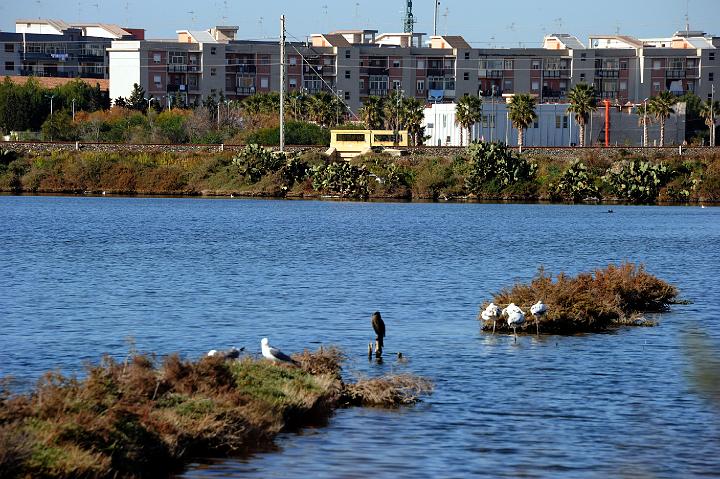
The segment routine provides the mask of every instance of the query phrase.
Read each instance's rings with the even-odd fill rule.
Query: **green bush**
[[[499,143],[477,142],[467,146],[466,153],[470,161],[469,173],[466,179],[466,186],[469,191],[476,194],[482,190],[483,183],[492,181],[504,188],[518,182],[528,181],[534,177],[537,167],[534,163],[529,162],[523,157],[513,155],[506,145]]]
[[[343,161],[341,162],[334,162],[324,165],[318,165],[312,168],[312,181],[313,189],[323,192],[336,193],[346,197],[362,198],[367,197],[369,193],[368,186],[368,180],[369,174],[367,170],[364,166],[355,166]]]
[[[599,191],[595,183],[595,179],[591,177],[586,166],[581,162],[575,162],[564,172],[556,185],[551,185],[551,193],[554,198],[558,198],[566,200],[581,201],[591,198],[599,198]]]
[[[329,145],[330,141],[330,131],[317,125],[304,122],[290,121],[285,124],[285,143],[289,145]],[[250,144],[257,144],[269,146],[274,146],[279,145],[279,127],[273,127],[269,128],[262,128],[248,135],[246,141]]]
[[[286,163],[287,159],[284,153],[274,152],[256,144],[250,144],[243,148],[232,160],[233,164],[238,168],[238,172],[247,178],[251,183],[255,183],[261,179],[266,174],[280,170]]]
[[[617,163],[609,169],[603,179],[613,193],[622,199],[637,203],[651,203],[656,202],[660,188],[666,184],[672,177],[672,173],[668,167],[662,163],[656,164],[646,161],[636,159]]]

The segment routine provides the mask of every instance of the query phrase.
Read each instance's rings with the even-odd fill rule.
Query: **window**
[[[297,79],[293,78],[292,78],[290,79],[289,80],[289,84],[290,88],[294,88],[293,89],[297,87]]]
[[[586,77],[585,73],[581,73],[580,76],[580,82],[584,82]]]
[[[289,59],[289,65],[293,66],[297,65],[297,58],[293,56],[292,55]]]
[[[5,64],[5,70],[8,71],[14,71],[15,68],[14,63],[15,62],[10,61],[6,61]]]
[[[627,81],[623,80],[622,79],[619,83],[619,88],[622,92],[623,91],[627,90]]]
[[[216,76],[217,70],[216,72],[216,68],[212,67],[210,70],[210,75],[212,76]]]
[[[513,80],[507,79],[503,81],[503,88],[505,91],[512,92],[513,90]]]
[[[259,58],[259,63],[263,65],[271,64],[270,63],[270,55],[260,55]]]
[[[396,90],[400,90],[401,88],[401,81],[399,80],[393,80],[393,89]]]
[[[470,52],[465,52],[464,54],[464,58],[465,60],[469,60],[470,58]]]
[[[708,56],[709,61],[714,61],[715,59],[715,52],[709,52],[709,58]]]
[[[505,59],[503,63],[504,63],[504,70],[513,70],[513,60],[509,59]]]
[[[365,88],[365,84],[364,79],[361,79],[359,82],[359,88],[360,90],[364,90]]]
[[[6,43],[5,46],[5,52],[14,52],[14,45],[11,43]]]
[[[350,100],[350,94],[351,96],[350,92],[346,91],[344,93],[344,99],[346,100]]]
[[[540,60],[533,60],[531,66],[532,70],[539,70],[540,68]]]
[[[393,59],[393,67],[395,68],[399,68],[401,67],[401,63],[399,59],[395,59],[394,61]]]
[[[534,122],[533,120],[532,127],[533,129],[537,129],[539,126],[539,120],[535,120]]]
[[[587,55],[586,53],[582,53],[581,52],[580,57],[581,62],[585,62],[586,60]]]
[[[708,75],[708,80],[709,82],[713,82],[714,80],[714,74],[713,72],[709,72]]]
[[[324,65],[332,65],[332,58],[330,57],[325,57],[324,60]]]
[[[350,59],[351,57],[351,52],[350,50],[346,50],[345,53],[345,57],[346,59]]]
[[[425,61],[423,60],[418,60],[417,63],[417,68],[420,69],[424,69],[425,67]]]
[[[161,54],[159,53],[154,53],[153,56],[153,63],[157,64],[161,63]]]
[[[560,115],[556,115],[555,118],[555,127],[556,129],[560,129],[562,124],[562,116]]]
[[[418,80],[417,83],[417,91],[419,92],[423,92],[425,88],[425,81],[423,80]]]
[[[468,72],[464,72],[463,77],[463,78],[465,81],[469,80],[469,74]]]
[[[532,81],[531,88],[534,92],[535,91],[539,90],[539,81]]]
[[[659,60],[654,60],[652,65],[652,69],[657,71],[661,69],[661,61]]]
[[[350,70],[345,70],[345,77],[346,79],[350,79],[351,78],[351,74]]]
[[[658,91],[660,91],[660,82],[653,82],[653,90],[657,92]]]
[[[369,77],[369,86],[371,95],[377,95],[380,91],[387,92],[388,86],[388,81],[387,76],[374,75]]]
[[[183,54],[178,52],[171,52],[170,57],[170,63],[173,64],[185,64],[185,58]]]
[[[161,77],[160,75],[154,75],[154,82],[155,86],[159,88],[162,86],[162,82]]]
[[[210,51],[211,55],[215,55],[216,53],[216,47],[211,47]]]
[[[260,87],[263,88],[268,88],[269,84],[269,80],[268,77],[261,77],[260,80]]]

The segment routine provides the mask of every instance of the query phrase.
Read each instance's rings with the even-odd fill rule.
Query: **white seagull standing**
[[[534,316],[536,325],[537,334],[539,335],[539,322],[540,318],[545,316],[547,312],[547,306],[540,300],[530,308],[530,313]]]
[[[498,306],[491,302],[481,313],[481,317],[485,322],[493,320],[493,335],[496,327],[496,322],[499,318],[501,314],[501,310]]]
[[[267,338],[263,338],[261,341],[261,346],[262,354],[265,358],[270,360],[274,362],[278,362],[289,363],[297,366],[299,363],[288,356],[278,349],[270,346]]]
[[[510,327],[512,327],[515,337],[515,341],[517,341],[516,327],[523,325],[525,321],[525,313],[518,306],[511,302],[507,307],[502,310],[502,316],[507,315],[507,322]]]

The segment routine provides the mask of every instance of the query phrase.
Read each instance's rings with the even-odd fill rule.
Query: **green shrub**
[[[330,131],[317,125],[310,123],[294,121],[288,121],[285,126],[285,144],[290,145],[329,145],[330,141]],[[269,146],[279,145],[279,127],[271,127],[267,128],[262,128],[252,133],[246,138],[246,142]]]
[[[564,172],[556,185],[551,185],[551,193],[554,198],[558,198],[575,201],[575,202],[599,197],[599,191],[595,183],[595,179],[591,177],[585,165],[581,162],[575,162]]]
[[[251,183],[255,183],[261,179],[266,174],[280,170],[286,163],[287,159],[285,154],[272,151],[256,144],[250,144],[245,147],[233,158],[232,163],[238,168],[238,172],[247,178]]]
[[[530,180],[535,176],[537,166],[533,163],[529,162],[523,157],[513,155],[506,145],[499,143],[477,142],[467,146],[466,153],[470,160],[469,173],[466,179],[466,186],[470,192],[476,194],[481,191],[481,185],[492,180],[502,187],[506,187],[518,182]]]
[[[656,201],[660,188],[673,176],[666,164],[654,164],[648,161],[634,159],[617,163],[609,169],[603,179],[613,193],[622,199],[637,203],[651,203]]]
[[[336,193],[346,197],[363,198],[368,196],[368,180],[369,174],[364,165],[356,166],[343,161],[339,162],[332,162],[325,165],[318,165],[312,168],[312,181],[313,189],[321,192]]]

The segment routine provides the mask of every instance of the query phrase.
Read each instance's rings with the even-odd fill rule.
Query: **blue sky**
[[[218,24],[231,24],[240,26],[239,37],[245,39],[277,37],[279,15],[287,15],[288,31],[292,38],[304,39],[309,34],[334,29],[371,28],[386,32],[401,31],[405,0],[306,0],[284,1],[276,0],[250,1],[198,0],[153,1],[127,0],[5,0],[0,3],[0,29],[13,32],[15,18],[56,18],[71,21],[97,21],[146,28],[148,38],[173,38],[175,30],[184,28],[199,29]],[[517,0],[511,1],[441,0],[438,33],[460,34],[475,47],[538,46],[544,34],[558,32],[573,33],[586,43],[589,34],[612,34],[618,32],[639,37],[668,36],[685,25],[686,6],[689,12],[691,28],[720,35],[720,0],[647,0],[555,1],[554,6],[543,0]],[[415,0],[416,31],[431,33],[433,26],[433,0]]]

